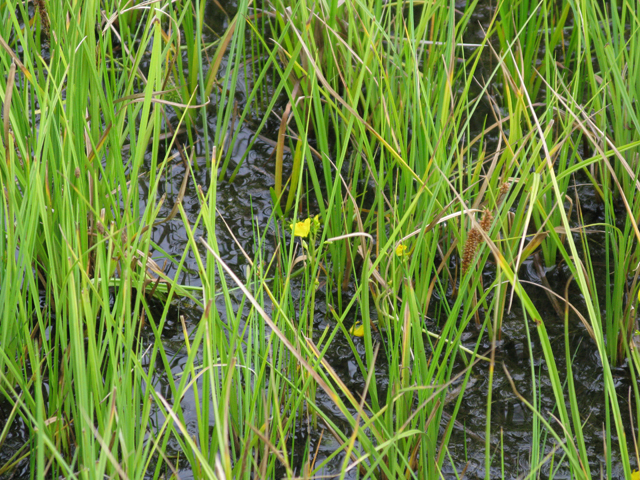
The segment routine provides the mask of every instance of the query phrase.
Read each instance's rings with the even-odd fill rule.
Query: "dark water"
[[[530,401],[537,395],[541,411],[548,420],[554,412],[555,403],[535,328],[530,322],[531,346],[536,374],[536,392],[533,388],[530,356],[523,313],[516,299],[510,312],[506,314],[496,356],[497,363],[493,381],[493,400],[491,408],[491,446],[495,454],[490,478],[502,477],[501,462],[505,465],[504,478],[516,478],[530,471],[529,461],[532,441],[531,426],[534,416],[516,397],[501,366],[503,362],[514,380],[520,393]],[[241,158],[247,155],[233,183],[223,181],[218,184],[217,207],[244,250],[251,252],[254,246],[254,226],[267,230],[265,249],[268,256],[275,246],[269,220],[272,210],[269,188],[274,185],[272,155],[274,147],[266,140],[258,139],[248,152],[247,147],[255,137],[255,126],[250,120],[242,128],[233,152],[230,172]],[[570,341],[574,362],[574,375],[593,475],[597,477],[604,464],[603,427],[605,420],[602,365],[593,343],[577,318],[570,319]],[[489,368],[481,362],[474,368],[449,447],[454,463],[445,462],[443,475],[452,479],[454,467],[459,473],[466,468],[466,478],[484,478],[485,446],[484,442]],[[202,314],[200,309],[184,300],[175,300],[163,332],[163,339],[168,358],[172,358],[171,373],[176,376],[181,374],[186,360],[180,316],[184,317],[189,333],[194,330]],[[527,290],[542,315],[554,347],[560,372],[565,371],[565,335],[563,321],[559,319],[542,288],[528,285]],[[337,336],[326,358],[352,391],[363,391],[366,384],[347,341]],[[154,240],[167,252],[178,259],[187,248],[188,239],[177,218],[154,229]],[[241,277],[246,263],[233,238],[219,220],[217,238],[222,257]],[[302,427],[295,444],[302,446],[309,440],[311,450],[318,451],[318,464],[340,446],[327,432],[321,437],[319,428],[311,432]],[[158,216],[168,215],[185,173],[184,165],[177,161],[169,170],[159,193],[166,193],[168,200]],[[0,466],[28,440],[28,433],[20,421],[15,421],[0,456]],[[489,5],[477,7],[466,41],[477,43],[484,35],[477,23],[486,25],[492,13]],[[229,19],[211,1],[207,8],[207,23],[218,35],[225,31]],[[196,153],[196,183],[205,187],[210,184],[209,159],[204,157],[203,146],[199,144],[200,151]],[[200,210],[196,186],[190,181],[183,205],[193,225]],[[553,291],[562,292],[570,275],[566,268],[559,266],[545,272]],[[596,219],[603,214],[591,191],[583,188],[576,191],[584,208]],[[319,390],[316,401],[337,424],[348,428],[348,424],[324,393]],[[622,367],[613,372],[619,398],[627,398],[630,381],[628,370]],[[179,280],[183,285],[199,285],[196,260],[190,257]],[[196,425],[195,397],[188,392],[182,402],[186,425]],[[323,295],[318,295],[315,324],[317,332],[333,322],[327,317]],[[540,278],[530,258],[520,269],[520,278],[539,285]],[[334,475],[339,473],[344,457],[338,456],[318,475]],[[170,396],[166,379],[157,376],[153,387],[166,397]],[[211,135],[216,130],[216,106],[214,101],[209,108],[208,126]],[[236,99],[241,107],[247,94],[244,79],[240,77]],[[272,122],[261,133],[265,138],[276,139],[278,122]],[[470,348],[474,347],[478,331],[471,327],[464,338]],[[0,419],[8,419],[11,407],[7,402],[0,400]],[[29,465],[25,461],[12,478],[29,477]],[[579,306],[584,304],[576,288],[572,288],[570,301]],[[544,456],[553,449],[553,441],[549,438],[541,448]],[[165,419],[156,410],[152,423],[160,426]],[[614,478],[623,478],[621,465],[615,461]],[[234,3],[222,4],[229,15],[236,13]],[[359,355],[364,356],[364,347],[357,337],[355,342]],[[487,56],[484,72],[490,72],[495,67]],[[193,473],[186,469],[179,471],[181,478],[191,478]],[[485,112],[480,111],[476,124],[481,129]],[[554,478],[569,478],[569,474],[561,469]],[[169,445],[169,453],[180,450],[177,442]],[[550,475],[548,463],[542,469],[542,478]],[[380,389],[386,388],[384,375],[379,375]],[[166,271],[170,276],[176,272],[169,264]],[[482,350],[487,351],[491,346],[486,342]],[[141,194],[145,194],[146,186],[141,185]],[[558,424],[550,421],[560,431]]]

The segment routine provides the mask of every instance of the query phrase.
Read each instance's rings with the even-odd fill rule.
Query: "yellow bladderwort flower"
[[[408,249],[407,245],[402,244],[398,244],[398,245],[395,250],[395,252],[396,256],[401,257],[401,258],[409,256],[410,252],[406,250],[408,250]]]
[[[308,237],[310,231],[311,225],[311,219],[310,217],[305,220],[291,225],[291,228],[294,236],[298,236],[299,237],[304,238]]]
[[[632,472],[631,479],[632,480],[640,480],[640,471],[635,470]]]
[[[364,335],[364,327],[361,322],[357,322],[349,329],[349,333],[354,336],[359,337],[363,337]]]

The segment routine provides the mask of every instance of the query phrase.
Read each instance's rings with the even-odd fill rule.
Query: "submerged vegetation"
[[[637,332],[640,262],[640,73],[640,2],[629,0],[610,2],[503,1],[490,5],[480,2],[282,1],[225,5],[197,0],[38,2],[0,2],[0,95],[3,125],[0,134],[0,452],[0,477],[67,478],[358,478],[633,478],[638,465],[640,343]],[[529,443],[510,461],[496,407],[498,381],[524,413]],[[230,193],[268,198],[269,209],[253,206],[247,213],[251,242],[242,241],[231,209],[222,208]],[[470,388],[482,390],[484,431],[472,431],[460,420]],[[259,151],[267,151],[261,190],[243,191],[238,181]],[[575,379],[588,360],[601,389],[590,411]],[[506,359],[507,338],[515,328],[523,333],[518,348],[527,366],[515,372]],[[332,361],[336,349],[349,358],[346,370]],[[183,240],[178,247],[163,237],[177,231]],[[578,357],[578,346],[593,353]]]

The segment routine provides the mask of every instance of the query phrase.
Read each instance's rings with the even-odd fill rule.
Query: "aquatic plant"
[[[636,330],[639,248],[637,77],[637,2],[501,2],[493,8],[470,1],[461,12],[453,2],[238,2],[235,7],[197,0],[127,2],[88,0],[84,2],[38,2],[0,9],[0,90],[3,126],[0,135],[0,395],[8,413],[0,430],[0,448],[15,429],[29,432],[24,444],[0,463],[0,477],[27,468],[34,478],[178,477],[184,469],[196,478],[311,478],[331,474],[346,478],[440,478],[466,475],[510,478],[495,399],[520,405],[530,418],[531,442],[524,477],[636,476],[640,357]],[[251,211],[252,242],[246,242],[220,209],[221,189],[235,183],[259,146],[271,154],[262,193],[271,200],[271,210]],[[576,379],[581,366],[573,339],[579,335],[601,365],[603,415],[585,412]],[[471,389],[483,390],[483,432],[476,432],[459,422]],[[505,336],[523,330],[525,370],[508,367]],[[161,243],[158,232],[166,225],[182,233],[181,248]],[[484,18],[479,43],[466,42],[478,18]],[[593,429],[602,433],[602,457],[594,456]],[[208,8],[220,12],[214,27],[205,20]],[[620,392],[622,369],[629,378],[629,391]]]

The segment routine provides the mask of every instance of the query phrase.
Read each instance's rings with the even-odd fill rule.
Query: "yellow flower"
[[[309,235],[311,224],[311,218],[307,218],[305,221],[297,222],[294,226],[292,223],[291,227],[294,236],[305,238]]]
[[[363,337],[364,335],[364,326],[359,322],[357,322],[349,329],[349,333],[354,336],[359,337]]]
[[[631,479],[632,480],[640,480],[640,471],[635,470],[632,472]]]
[[[410,252],[407,252],[408,247],[406,245],[402,244],[398,244],[398,245],[395,250],[395,254],[399,257],[404,257],[408,256]]]

